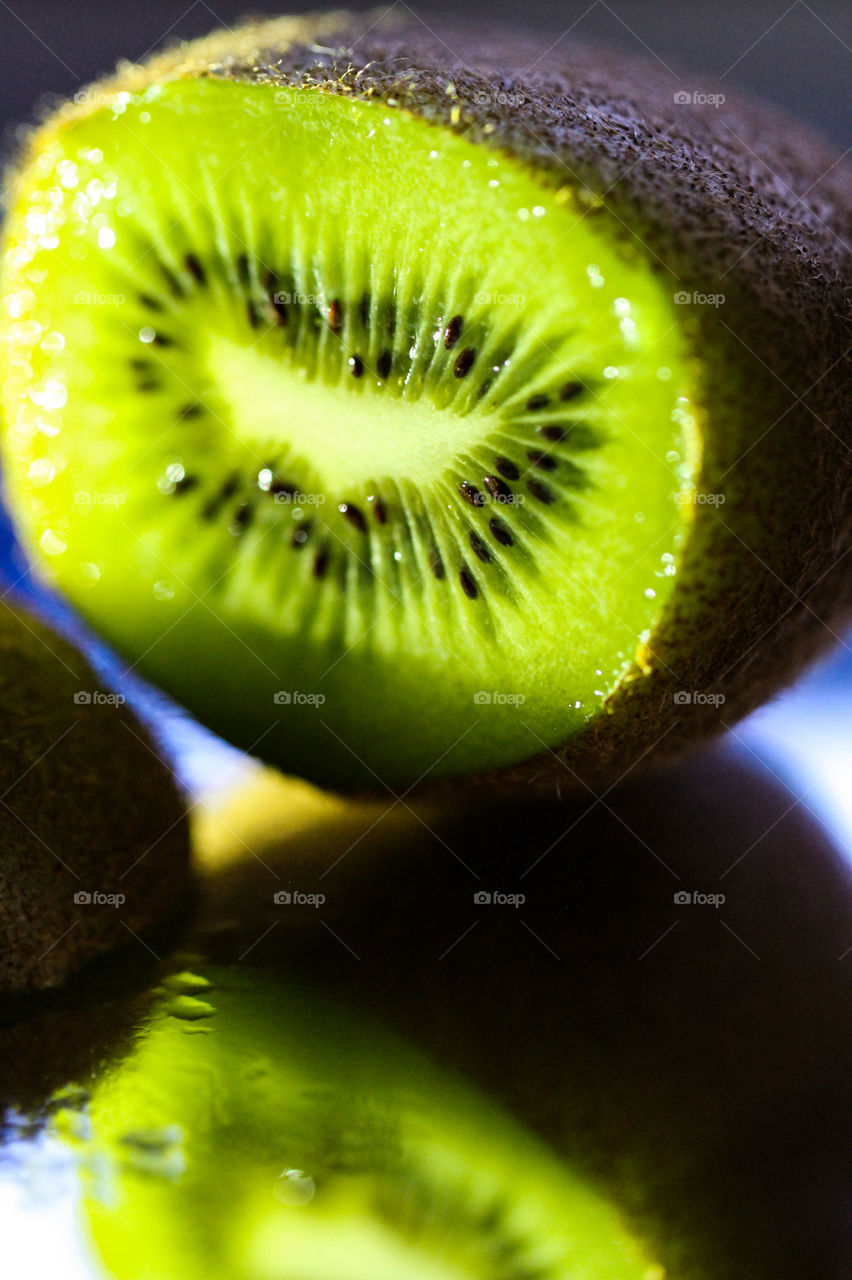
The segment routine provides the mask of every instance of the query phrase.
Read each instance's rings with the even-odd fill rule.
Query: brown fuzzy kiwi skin
[[[185,807],[168,768],[135,715],[124,706],[103,699],[109,695],[83,657],[71,645],[24,611],[5,605],[0,613],[0,910],[0,993],[18,995],[61,984],[88,961],[114,948],[132,944],[143,961],[151,957],[139,936],[176,910],[188,890],[189,844]],[[75,902],[75,893],[125,894],[121,905]]]
[[[723,106],[680,105],[674,95],[686,83],[645,62],[562,40],[542,57],[540,45],[512,32],[441,27],[436,35],[413,17],[337,12],[253,23],[169,51],[98,86],[100,91],[140,89],[154,81],[203,76],[294,86],[383,101],[513,156],[550,186],[570,184],[587,192],[586,217],[596,217],[622,239],[625,254],[648,253],[666,289],[726,297],[723,306],[684,306],[682,322],[695,354],[696,403],[705,444],[697,493],[723,496],[723,504],[699,503],[676,587],[657,629],[599,715],[559,748],[542,750],[520,765],[467,778],[466,784],[556,790],[602,786],[642,762],[670,757],[737,720],[790,681],[808,659],[827,647],[852,609],[852,288],[852,173],[826,145],[776,111],[728,95]],[[674,700],[679,691],[725,698],[682,705]],[[452,780],[428,785],[439,794],[458,785]]]

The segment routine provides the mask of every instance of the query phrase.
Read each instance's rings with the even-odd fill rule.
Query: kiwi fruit
[[[0,993],[13,996],[60,984],[84,964],[104,952],[124,946],[145,962],[152,954],[142,935],[178,910],[188,891],[189,842],[185,808],[168,768],[146,730],[124,704],[124,698],[104,688],[89,665],[71,645],[30,614],[4,603],[0,615],[3,729],[0,739]]]
[[[110,1276],[184,1280],[283,1280],[314,1275],[318,1280],[468,1277],[485,1280],[661,1280],[664,1276],[608,1203],[540,1140],[488,1099],[382,1028],[334,1005],[322,991],[296,985],[244,964],[230,967],[206,963],[171,974],[133,1049],[95,1082],[86,1098],[56,1113],[54,1126],[78,1151],[84,1211],[98,1257]]]
[[[9,178],[0,333],[10,355],[0,388],[8,497],[34,562],[136,666],[222,735],[285,770],[336,788],[413,785],[463,775],[505,786],[600,784],[653,755],[674,754],[756,706],[827,642],[850,603],[849,293],[850,169],[807,133],[762,106],[684,104],[675,83],[649,66],[561,41],[549,54],[511,33],[484,36],[386,16],[330,14],[249,24],[169,51],[92,86],[34,130]]]

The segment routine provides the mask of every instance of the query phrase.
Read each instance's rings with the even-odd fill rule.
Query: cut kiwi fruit
[[[146,731],[117,694],[105,688],[85,659],[71,644],[21,607],[0,607],[0,701],[4,725],[0,748],[0,994],[17,995],[61,984],[85,964],[105,952],[130,944],[137,959],[149,960],[152,952],[138,935],[174,918],[187,897],[189,865],[188,821],[170,769]]]
[[[54,1127],[78,1149],[85,1214],[99,1258],[110,1276],[184,1280],[304,1280],[464,1280],[663,1280],[664,1274],[593,1186],[497,1105],[381,1029],[331,1005],[322,993],[283,984],[276,976],[241,966],[230,969],[205,963],[170,976],[133,1052],[94,1083],[83,1119],[70,1108],[58,1113]]]
[[[848,358],[839,339],[848,256],[834,231],[850,213],[848,173],[793,129],[773,163],[790,193],[757,166],[748,139],[768,126],[761,110],[686,111],[652,74],[573,49],[511,78],[509,47],[437,39],[410,25],[331,16],[260,23],[186,46],[94,87],[40,127],[14,175],[5,243],[1,333],[11,353],[1,389],[10,500],[35,561],[132,662],[223,735],[288,770],[332,786],[401,785],[473,772],[519,780],[613,776],[662,743],[673,751],[754,705],[817,648],[851,590],[833,568],[848,547]],[[464,70],[446,48],[466,49]]]

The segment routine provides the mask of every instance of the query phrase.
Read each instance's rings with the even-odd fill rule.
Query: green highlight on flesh
[[[390,1036],[312,994],[258,971],[204,966],[202,973],[183,972],[169,979],[131,1054],[95,1083],[83,1117],[72,1107],[57,1110],[53,1126],[76,1150],[84,1227],[108,1276],[140,1280],[367,1280],[658,1280],[664,1275],[597,1192],[542,1142],[483,1096]],[[205,1006],[205,1015],[185,1012],[186,993]]]
[[[688,526],[700,447],[690,399],[693,372],[671,296],[638,245],[571,183],[550,185],[509,158],[392,107],[321,91],[201,79],[159,84],[47,125],[15,190],[6,232],[0,335],[9,352],[2,388],[11,501],[37,563],[144,674],[167,688],[214,729],[294,772],[328,783],[400,782],[510,764],[563,741],[595,715],[645,650],[670,596]]]

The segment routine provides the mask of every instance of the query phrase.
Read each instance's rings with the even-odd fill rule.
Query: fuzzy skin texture
[[[188,885],[189,847],[185,809],[167,766],[134,715],[124,706],[94,699],[108,694],[84,659],[71,646],[32,617],[5,605],[0,616],[0,684],[3,714],[0,735],[0,993],[13,994],[59,985],[90,959],[114,947],[130,944],[147,960],[146,948],[132,936],[147,930],[176,907]],[[74,901],[79,892],[125,895],[123,905]]]
[[[587,216],[610,220],[612,232],[651,257],[672,293],[725,294],[724,307],[684,306],[682,322],[699,360],[696,394],[705,441],[698,493],[724,495],[724,505],[699,504],[675,591],[660,625],[600,714],[562,746],[497,775],[498,785],[567,790],[582,785],[598,789],[646,760],[674,755],[743,716],[792,679],[806,661],[828,645],[852,610],[852,450],[852,299],[852,171],[815,137],[772,109],[729,97],[722,107],[678,104],[674,94],[686,84],[646,62],[560,40],[550,51],[509,31],[482,34],[443,26],[435,35],[420,22],[395,15],[330,13],[256,23],[178,47],[99,85],[99,91],[137,90],[156,80],[206,76],[301,86],[387,102],[518,158],[550,185],[581,184],[590,194]],[[679,691],[724,697],[724,703],[673,701]],[[452,792],[453,780],[431,788]],[[476,779],[493,786],[494,773]]]

